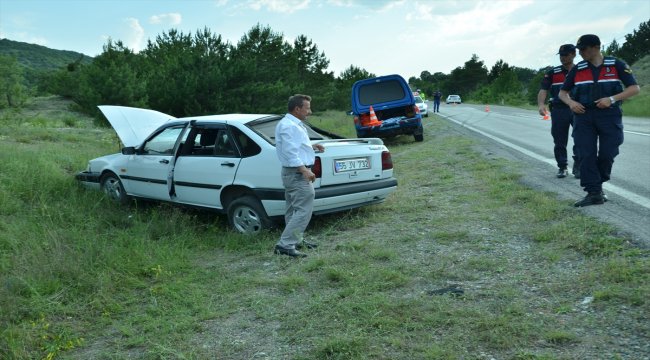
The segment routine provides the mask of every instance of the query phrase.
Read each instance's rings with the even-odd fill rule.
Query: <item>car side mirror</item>
[[[136,154],[136,152],[135,147],[131,146],[127,147],[123,147],[121,150],[121,153],[124,155],[132,155]]]

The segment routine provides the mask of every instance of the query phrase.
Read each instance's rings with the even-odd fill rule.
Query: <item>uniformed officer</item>
[[[579,207],[603,203],[608,199],[602,191],[602,183],[609,180],[614,159],[619,154],[619,147],[623,142],[623,131],[621,101],[638,94],[640,90],[629,66],[624,62],[613,57],[604,57],[600,50],[601,41],[596,35],[588,34],[580,37],[576,45],[583,60],[571,69],[559,93],[560,98],[574,113],[574,139],[581,157],[580,176],[580,184],[588,194],[573,205]],[[575,91],[572,99],[569,94],[571,90]]]
[[[442,94],[441,94],[440,90],[436,90],[433,95],[434,97],[434,112],[439,112],[439,108]]]
[[[561,65],[555,67],[547,71],[541,83],[537,98],[539,114],[545,116],[547,112],[545,101],[550,90],[549,107],[551,110],[551,132],[554,142],[554,154],[558,168],[557,177],[562,178],[567,177],[568,158],[566,149],[568,141],[570,127],[573,126],[573,114],[569,107],[559,99],[558,94],[568,72],[574,65],[573,61],[576,55],[575,46],[572,44],[564,44],[559,48],[559,52]],[[579,178],[579,160],[576,151],[576,147],[574,144],[573,151],[573,167],[572,172],[576,178]]]

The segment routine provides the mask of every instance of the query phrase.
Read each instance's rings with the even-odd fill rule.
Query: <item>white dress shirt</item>
[[[286,114],[284,118],[277,125],[275,131],[276,153],[283,167],[298,167],[302,165],[307,166],[313,165],[315,160],[315,153],[313,149],[306,129],[301,120],[290,114]]]

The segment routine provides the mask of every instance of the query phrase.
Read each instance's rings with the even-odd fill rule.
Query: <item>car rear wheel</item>
[[[414,134],[414,138],[416,142],[422,142],[423,140],[423,128],[421,125],[420,127]]]
[[[271,228],[273,224],[271,220],[267,215],[262,205],[258,199],[253,196],[247,195],[233,200],[228,206],[228,211],[227,209],[229,223],[236,231],[245,234],[255,234],[267,229]]]
[[[118,176],[113,173],[107,173],[101,177],[101,181],[100,182],[102,191],[112,200],[121,204],[128,204],[130,197],[126,193],[120,180]]]

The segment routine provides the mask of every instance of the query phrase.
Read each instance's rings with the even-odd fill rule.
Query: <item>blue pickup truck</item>
[[[360,80],[353,84],[351,99],[355,125],[357,136],[361,138],[373,137],[388,138],[400,135],[413,135],[416,142],[423,141],[423,134],[422,119],[419,109],[416,104],[412,91],[403,77],[396,74]]]

